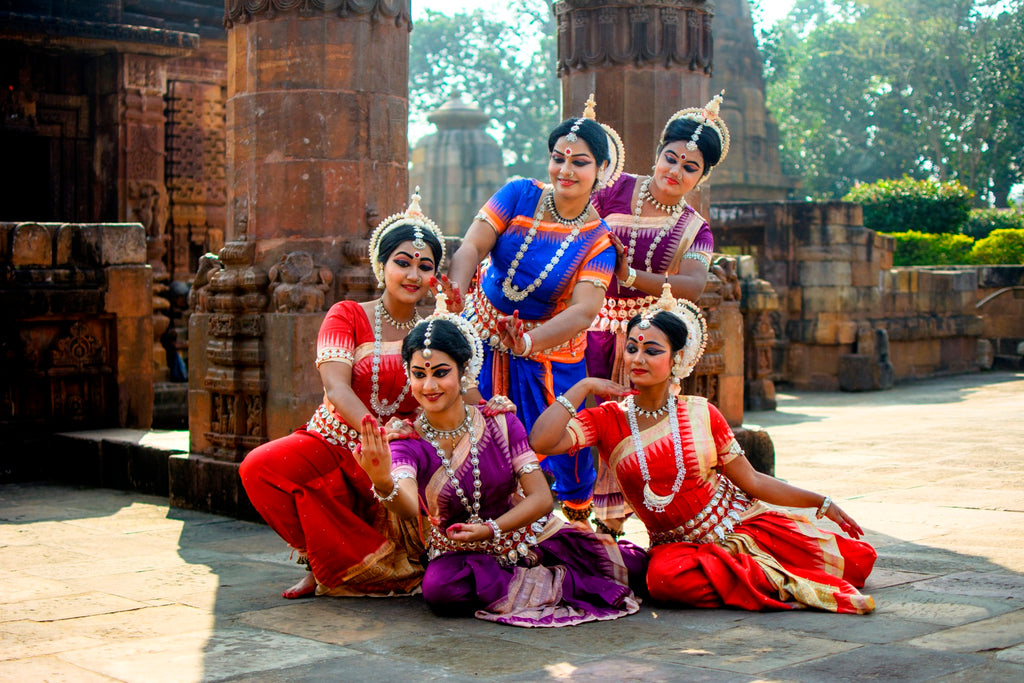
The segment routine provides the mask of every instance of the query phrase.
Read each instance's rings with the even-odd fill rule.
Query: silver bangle
[[[379,502],[383,504],[389,503],[397,497],[399,490],[397,478],[392,474],[393,491],[385,496],[381,496],[378,492],[375,485],[371,483],[371,492],[374,498]]]
[[[636,269],[631,266],[628,270],[627,278],[621,282],[624,287],[631,287],[636,279],[637,275]]]
[[[558,403],[564,407],[569,413],[571,417],[576,417],[576,409],[572,402],[568,399],[562,394],[559,394],[555,399]]]
[[[832,504],[832,499],[826,495],[815,513],[815,517],[819,519],[825,516],[830,508]]]
[[[492,529],[493,535],[493,540],[497,542],[501,539],[502,535],[502,531],[500,527],[497,522],[493,519],[487,519],[484,523]]]
[[[525,348],[521,354],[515,354],[521,357],[528,357],[532,353],[533,347],[533,340],[531,335],[527,332],[522,335],[525,344]]]

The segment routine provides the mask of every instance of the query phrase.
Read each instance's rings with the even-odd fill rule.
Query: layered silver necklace
[[[382,317],[387,316],[396,327],[402,327],[394,322],[383,303],[383,299],[379,299],[374,308],[374,338],[371,379],[372,383],[370,401],[372,410],[379,416],[391,416],[396,412],[409,391],[410,384],[407,379],[401,392],[392,404],[387,399],[379,400],[379,370],[381,362],[383,344],[382,337]],[[415,324],[420,320],[417,312],[412,321],[403,324]]]
[[[633,220],[627,252],[627,263],[632,265],[639,229],[639,221],[641,217],[645,201],[669,215],[669,221],[663,225],[648,248],[645,259],[645,272],[653,272],[652,263],[654,253],[661,240],[669,233],[671,229],[678,221],[679,217],[686,206],[682,199],[675,205],[666,205],[656,200],[648,190],[653,179],[648,177],[642,184],[639,190],[633,214]]]
[[[481,487],[482,485],[476,434],[472,427],[472,418],[470,410],[466,405],[464,422],[453,430],[440,430],[431,425],[425,416],[420,419],[424,437],[434,448],[457,495],[470,517],[469,523],[483,523],[480,515]],[[472,504],[468,499],[464,488],[454,472],[453,465],[440,443],[441,438],[452,438],[452,454],[460,437],[465,433],[469,433],[470,445],[470,463],[472,467],[473,483]]]
[[[553,189],[538,202],[532,225],[510,265],[502,285],[502,291],[505,297],[511,301],[518,302],[522,301],[538,288],[558,263],[566,250],[579,234],[591,207],[589,200],[585,208],[576,218],[569,220],[562,218],[555,208]],[[521,262],[538,231],[546,208],[554,219],[561,224],[571,228],[570,232],[562,241],[553,257],[545,266],[542,272],[526,288],[521,290],[513,284],[513,279]]]
[[[632,438],[644,484],[643,492],[644,504],[651,512],[662,513],[681,488],[685,475],[685,466],[678,420],[676,396],[670,396],[666,404],[655,411],[645,411],[636,407],[633,395],[629,396],[623,403],[627,416]],[[669,416],[670,429],[677,472],[670,494],[660,495],[654,493],[650,486],[650,474],[637,420],[638,413],[646,417],[656,417],[667,412]]]

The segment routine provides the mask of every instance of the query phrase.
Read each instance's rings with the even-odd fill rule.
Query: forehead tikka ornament
[[[693,107],[680,110],[667,121],[659,141],[660,146],[665,145],[665,139],[669,126],[675,121],[681,119],[689,120],[699,124],[684,147],[692,151],[698,148],[698,141],[705,126],[713,129],[717,134],[721,143],[721,155],[718,163],[724,160],[727,155],[730,144],[730,137],[728,128],[720,114],[720,107],[724,97],[724,89],[716,95],[703,107]]]
[[[681,359],[677,365],[680,372],[674,374],[681,379],[690,375],[704,352],[708,341],[707,323],[699,307],[689,300],[676,298],[672,296],[670,283],[664,282],[660,298],[642,314],[641,319],[637,326],[642,329],[650,329],[652,318],[659,313],[664,312],[679,318],[686,328],[687,336],[681,354]]]
[[[609,154],[608,165],[604,173],[597,178],[603,187],[611,187],[617,180],[623,171],[625,156],[625,148],[620,136],[614,129],[606,124],[598,124],[606,134]],[[583,115],[575,120],[569,132],[566,136],[566,140],[571,143],[575,143],[579,138],[577,133],[586,119],[596,122],[596,102],[592,92],[586,101]],[[565,155],[571,156],[572,150],[567,147]]]
[[[435,265],[435,271],[441,271],[446,253],[445,236],[435,223],[424,215],[420,205],[421,198],[418,185],[411,199],[409,206],[405,212],[390,216],[379,224],[371,235],[369,245],[369,259],[379,286],[384,286],[384,263],[378,261],[377,253],[383,237],[393,230],[405,225],[410,225],[413,229],[412,246],[420,252],[416,254],[417,259],[428,251],[429,245],[424,238],[428,232],[434,235],[441,247],[441,257]]]
[[[438,286],[434,313],[419,324],[426,322],[427,326],[424,335],[424,347],[421,353],[425,361],[425,367],[430,368],[429,360],[433,354],[431,347],[435,321],[444,320],[453,324],[468,342],[472,351],[464,376],[470,384],[475,382],[483,365],[483,343],[469,322],[464,318],[449,312],[447,308],[447,298],[442,287]]]

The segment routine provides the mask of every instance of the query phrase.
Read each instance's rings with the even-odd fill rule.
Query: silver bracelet
[[[825,516],[832,504],[832,499],[826,495],[815,513],[815,517],[819,519]]]
[[[624,287],[631,287],[636,279],[637,275],[636,269],[631,266],[628,270],[627,279],[620,281]]]
[[[564,407],[569,413],[571,417],[576,417],[576,409],[572,402],[563,395],[565,394],[559,394],[555,399],[558,403]]]
[[[381,496],[378,492],[375,485],[371,483],[371,492],[374,498],[379,502],[383,504],[389,503],[397,497],[399,490],[398,481],[394,474],[392,474],[393,491],[385,496]]]
[[[497,522],[493,519],[487,519],[484,523],[492,529],[493,535],[493,540],[496,542],[500,540],[502,536],[502,531],[500,527]]]

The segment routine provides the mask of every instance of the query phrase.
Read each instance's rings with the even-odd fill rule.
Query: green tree
[[[823,0],[797,0],[790,15],[763,35],[769,108],[780,124],[785,169],[801,177],[805,191],[812,197],[839,198],[856,183],[904,176],[956,180],[973,190],[980,203],[992,197],[997,205],[1005,205],[1009,189],[1024,178],[1024,50],[1024,0],[856,0],[840,3]]]
[[[450,16],[427,10],[425,19],[415,23],[410,42],[410,119],[425,121],[427,113],[437,108],[456,91],[463,92],[493,118],[489,131],[496,136],[503,147],[508,174],[546,178],[547,134],[560,120],[560,91],[556,75],[556,52],[555,23],[549,0],[512,0],[504,12],[479,10]]]

